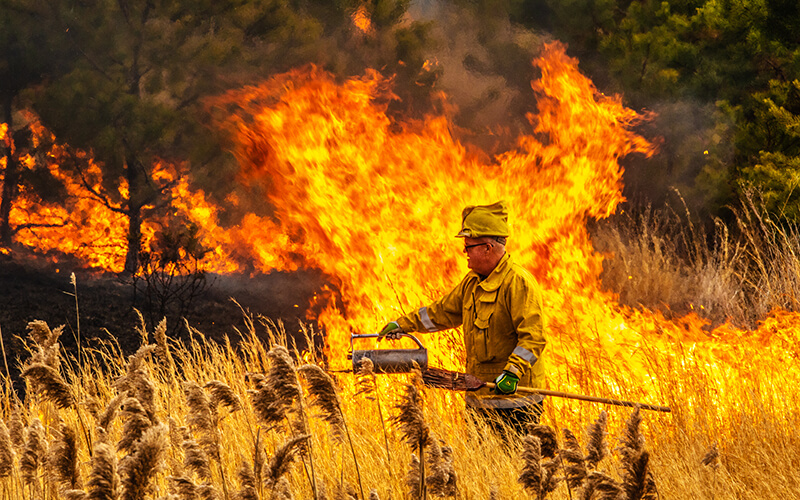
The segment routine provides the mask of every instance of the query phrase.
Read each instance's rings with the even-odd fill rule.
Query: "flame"
[[[600,96],[559,45],[550,45],[536,62],[543,75],[532,87],[539,96],[537,115],[530,115],[531,135],[520,137],[516,148],[488,162],[470,155],[450,132],[450,123],[442,116],[430,116],[425,121],[399,123],[388,118],[385,107],[392,97],[386,80],[374,72],[338,85],[331,76],[312,66],[220,98],[218,105],[241,108],[227,124],[238,136],[237,156],[242,167],[242,182],[263,189],[275,211],[276,224],[265,224],[261,233],[285,235],[288,239],[261,249],[282,266],[319,268],[329,275],[340,294],[341,304],[331,300],[321,315],[332,353],[343,353],[350,332],[374,332],[381,322],[427,302],[455,285],[467,270],[455,235],[463,206],[508,200],[513,234],[508,249],[549,290],[548,301],[555,307],[571,294],[607,301],[597,285],[602,258],[593,252],[585,227],[587,217],[607,217],[622,199],[620,158],[631,153],[652,154],[651,145],[628,130],[640,118],[616,98]],[[461,363],[463,354],[436,348],[438,360],[454,367]],[[251,235],[259,234],[259,227],[251,227]]]
[[[374,30],[373,26],[365,5],[361,4],[353,13],[351,17],[353,23],[355,27],[359,29],[362,33],[367,34],[372,34]]]
[[[797,359],[798,315],[778,310],[754,333],[724,325],[714,328],[694,313],[674,322],[657,313],[620,307],[614,296],[600,287],[602,256],[594,251],[586,228],[587,219],[609,217],[623,199],[621,158],[631,154],[652,155],[653,146],[630,130],[643,117],[623,106],[619,97],[600,95],[560,44],[550,44],[534,62],[542,74],[532,85],[537,111],[529,115],[530,133],[519,138],[514,149],[492,158],[470,154],[452,133],[453,126],[444,115],[403,121],[386,114],[392,100],[391,81],[374,71],[343,82],[314,66],[279,75],[266,82],[221,96],[214,103],[222,109],[233,110],[222,126],[231,130],[240,167],[239,190],[225,201],[234,210],[257,203],[273,208],[269,216],[245,212],[236,225],[222,224],[224,209],[188,182],[181,166],[163,162],[156,166],[155,180],[170,187],[171,213],[149,221],[143,229],[146,245],[170,216],[181,216],[199,225],[203,245],[210,250],[203,262],[207,269],[219,273],[289,271],[313,267],[327,274],[330,282],[307,308],[327,334],[327,355],[334,369],[345,368],[350,333],[375,332],[383,323],[436,298],[457,284],[467,270],[456,234],[463,206],[507,200],[512,233],[507,250],[542,284],[548,316],[550,383],[564,391],[639,395],[655,402],[666,399],[668,381],[654,377],[653,360],[674,370],[697,365],[716,379],[755,376],[740,360],[749,359],[755,368]],[[73,255],[89,266],[119,271],[124,259],[126,222],[121,214],[92,197],[86,187],[102,184],[102,170],[87,155],[56,146],[48,156],[47,168],[68,187],[69,208],[49,205],[23,190],[11,216],[15,225],[38,224],[17,234],[17,242],[37,249]],[[458,330],[422,338],[439,367],[461,369],[465,357]],[[68,153],[89,161],[85,185],[60,166]],[[5,128],[0,128],[0,139],[10,141]],[[262,192],[266,199],[243,201]],[[689,405],[696,396],[683,394]],[[122,197],[128,186],[119,182]]]

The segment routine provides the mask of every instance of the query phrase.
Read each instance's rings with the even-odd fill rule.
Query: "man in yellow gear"
[[[463,237],[470,271],[456,287],[441,298],[429,305],[389,323],[381,330],[379,338],[398,339],[403,332],[433,332],[463,326],[467,360],[466,371],[487,382],[494,382],[497,386],[492,390],[486,388],[466,395],[467,407],[492,422],[497,416],[506,424],[522,432],[526,422],[537,422],[543,408],[543,398],[539,395],[522,396],[515,394],[518,385],[541,388],[544,384],[544,370],[542,353],[546,345],[541,293],[538,284],[529,272],[514,262],[505,249],[506,239],[509,235],[507,222],[508,214],[503,201],[491,205],[466,207],[462,213],[462,228],[456,237]]]

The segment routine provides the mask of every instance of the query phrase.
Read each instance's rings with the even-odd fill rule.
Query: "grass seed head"
[[[566,464],[563,466],[565,479],[570,489],[577,489],[583,482],[588,474],[582,449],[575,436],[570,429],[563,429],[564,439],[564,447],[559,452],[560,458]]]
[[[286,477],[281,477],[278,481],[273,489],[273,493],[272,500],[294,500],[291,489],[289,481]]]
[[[258,500],[257,478],[254,472],[254,467],[251,467],[248,461],[242,460],[239,468],[237,472],[241,487],[239,491],[234,494],[234,500]]]
[[[0,478],[6,478],[14,471],[14,452],[12,448],[12,443],[9,431],[4,421],[0,418]]]
[[[137,441],[141,438],[145,431],[154,426],[138,399],[130,397],[126,398],[121,406],[120,414],[125,420],[123,427],[122,435],[117,445],[119,451],[133,452],[136,446]]]
[[[658,494],[654,478],[649,468],[649,452],[642,450],[637,453],[633,453],[629,456],[624,456],[622,460],[623,474],[623,488],[626,494],[627,500],[658,500]]]
[[[121,485],[123,490],[121,500],[139,500],[145,497],[155,475],[161,467],[166,441],[165,437],[166,431],[164,425],[150,427],[143,434],[137,445],[133,454],[128,456],[120,466]]]
[[[187,422],[191,430],[200,436],[200,443],[210,458],[219,461],[220,459],[219,441],[217,433],[216,420],[216,414],[211,406],[211,402],[207,395],[197,383],[192,381],[184,381],[183,386],[184,394],[188,405]]]
[[[421,473],[422,475],[421,466],[421,462],[415,453],[412,453],[408,473],[406,477],[406,485],[409,495],[412,500],[419,500],[422,496]]]
[[[195,439],[187,439],[182,444],[182,448],[184,452],[184,467],[193,471],[202,479],[209,480],[211,479],[211,468],[209,462],[208,456]]]
[[[214,407],[218,407],[221,405],[227,407],[230,412],[234,412],[242,409],[241,401],[239,397],[229,386],[218,380],[212,380],[204,385],[204,388],[211,393],[211,403]]]
[[[626,500],[625,492],[619,484],[612,478],[606,474],[598,471],[593,471],[588,474],[581,493],[581,500]]]
[[[88,483],[88,500],[117,500],[119,496],[120,481],[117,469],[116,453],[107,443],[100,443],[95,446],[91,461],[92,468]]]
[[[23,480],[26,484],[33,484],[37,481],[38,475],[38,471],[45,458],[46,449],[47,443],[45,435],[45,431],[40,420],[36,418],[31,423],[26,432],[26,440],[24,450],[20,462],[20,469]]]
[[[197,493],[198,486],[192,481],[191,477],[183,476],[176,477],[171,475],[168,479],[171,485],[172,491],[176,494],[183,500],[194,500],[198,497]]]
[[[559,450],[557,436],[555,431],[550,426],[537,424],[528,426],[528,433],[540,439],[541,447],[541,456],[548,459],[553,458],[556,456]]]
[[[339,441],[343,440],[345,433],[345,423],[341,408],[341,402],[332,378],[319,366],[311,364],[305,364],[297,370],[305,379],[308,385],[307,388],[311,397],[311,404],[315,406],[321,410],[324,420],[330,425],[334,438]]]
[[[523,452],[521,457],[523,462],[523,468],[518,479],[519,483],[534,496],[539,497],[541,492],[542,486],[543,472],[541,466],[541,440],[537,437],[532,435],[528,435],[524,437],[523,446]]]
[[[63,424],[60,431],[60,436],[51,444],[47,459],[48,471],[51,481],[60,485],[63,489],[74,490],[82,488],[82,482],[80,477],[78,459],[78,445],[77,434],[74,428]]]
[[[701,462],[702,465],[710,467],[715,471],[720,465],[718,445],[717,442],[714,442],[702,459]]]
[[[284,347],[276,345],[268,353],[268,357],[270,361],[270,366],[267,377],[267,383],[277,396],[278,400],[288,407],[292,406],[293,401],[301,395],[301,390],[298,384],[294,364],[288,350]]]
[[[62,490],[59,494],[59,498],[66,500],[85,500],[89,498],[87,493],[83,490]]]
[[[119,409],[122,404],[128,397],[128,392],[121,392],[109,401],[105,408],[97,417],[97,425],[107,430],[110,426],[116,416]]]
[[[431,494],[442,497],[446,497],[455,496],[457,489],[457,475],[453,463],[453,452],[451,447],[447,446],[440,446],[439,442],[435,439],[431,439],[431,444],[428,448],[428,457],[427,457],[430,473],[426,478],[426,483]]]
[[[369,357],[364,357],[359,362],[359,367],[356,374],[357,382],[357,392],[353,395],[357,396],[362,394],[371,399],[377,388],[373,362]]]
[[[70,386],[66,383],[57,370],[45,364],[38,363],[27,366],[20,376],[30,380],[35,391],[44,398],[56,404],[59,408],[64,409],[74,406],[75,401]]]
[[[588,428],[587,431],[588,436],[587,451],[585,459],[588,468],[592,469],[596,468],[597,464],[607,456],[608,452],[608,445],[606,440],[607,436],[607,413],[602,410],[599,416]]]
[[[406,385],[406,391],[395,408],[400,411],[391,418],[395,426],[399,427],[404,439],[414,450],[418,450],[427,445],[430,439],[430,431],[422,409],[422,395],[418,388],[412,384]]]
[[[20,449],[25,445],[25,429],[26,425],[23,419],[21,408],[15,404],[15,405],[8,423],[8,430],[11,441],[15,448]]]
[[[53,330],[51,330],[45,321],[35,320],[28,323],[27,328],[29,337],[39,346],[45,348],[50,346],[57,342],[65,327],[65,325],[61,325]]]
[[[302,447],[311,436],[307,434],[289,439],[278,448],[271,459],[264,481],[268,488],[272,489],[276,489],[279,482],[288,471],[291,465]]]

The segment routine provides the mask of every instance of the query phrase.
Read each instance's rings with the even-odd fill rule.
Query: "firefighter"
[[[398,339],[403,332],[433,332],[463,326],[467,372],[487,382],[495,382],[496,388],[467,393],[466,402],[468,409],[493,424],[498,420],[521,433],[529,422],[536,423],[543,410],[543,397],[535,394],[526,396],[516,394],[517,386],[542,388],[544,384],[544,370],[542,354],[546,344],[541,292],[533,276],[515,262],[504,249],[509,235],[507,209],[503,201],[491,205],[466,207],[462,213],[462,227],[457,237],[463,238],[470,271],[454,289],[431,304],[387,324],[379,333],[379,338]]]

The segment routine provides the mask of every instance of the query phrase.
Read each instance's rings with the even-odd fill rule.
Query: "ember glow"
[[[619,98],[600,95],[559,44],[551,44],[534,63],[542,76],[532,83],[530,133],[519,138],[515,149],[493,158],[471,155],[451,132],[451,124],[441,115],[418,121],[398,121],[387,116],[387,103],[392,100],[391,81],[374,71],[342,83],[316,67],[297,70],[217,98],[213,105],[230,112],[224,124],[235,140],[235,153],[241,167],[238,182],[252,192],[267,193],[262,202],[274,208],[271,218],[248,213],[232,228],[220,223],[222,207],[212,204],[204,192],[192,188],[173,165],[162,165],[157,180],[178,181],[170,191],[173,212],[197,224],[208,248],[207,269],[220,273],[288,271],[314,267],[329,276],[330,287],[317,295],[324,303],[310,304],[327,338],[327,353],[332,368],[345,369],[350,333],[373,333],[385,322],[425,304],[456,285],[467,270],[457,233],[463,206],[506,200],[510,211],[509,253],[535,275],[544,289],[549,339],[547,352],[551,387],[574,392],[594,388],[603,395],[625,395],[656,403],[668,402],[667,381],[655,379],[651,355],[661,364],[678,370],[690,363],[724,379],[732,372],[744,378],[750,369],[738,362],[746,351],[752,366],[795,357],[795,314],[775,314],[758,332],[744,332],[724,325],[707,334],[705,321],[691,315],[679,321],[666,321],[660,314],[622,309],[612,294],[602,291],[599,278],[603,257],[594,251],[586,229],[587,219],[609,217],[621,201],[622,174],[619,159],[630,154],[651,155],[653,147],[629,129],[642,117],[622,105]],[[77,194],[73,215],[23,203],[14,209],[15,225],[27,220],[70,221],[61,227],[19,233],[16,241],[42,250],[53,249],[80,257],[87,265],[115,271],[122,269],[126,223],[112,210],[101,205],[76,184],[67,188]],[[463,351],[457,331],[422,337],[436,365],[456,369],[463,367]],[[156,229],[151,222],[144,231],[149,239]],[[58,155],[55,151],[52,163],[57,176]],[[233,194],[228,203],[239,204]],[[775,352],[775,341],[784,339]]]

